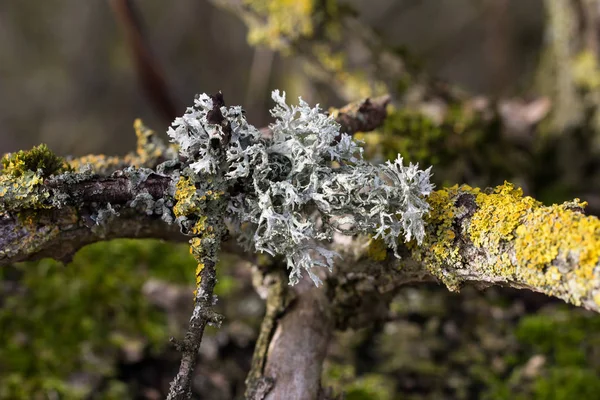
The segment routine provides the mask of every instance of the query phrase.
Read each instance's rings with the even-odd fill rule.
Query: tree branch
[[[600,312],[600,220],[582,213],[584,204],[577,201],[546,207],[507,183],[496,188],[484,191],[466,186],[446,188],[432,193],[428,200],[431,208],[426,227],[425,241],[420,246],[411,242],[398,249],[402,258],[395,258],[383,243],[372,239],[366,247],[365,238],[337,238],[330,246],[345,258],[327,278],[327,290],[295,288],[296,302],[289,307],[278,299],[269,311],[249,381],[267,397],[302,390],[310,390],[311,396],[319,391],[319,370],[331,327],[359,326],[377,316],[395,289],[409,282],[438,280],[457,291],[463,283],[472,283],[480,286],[501,285],[538,291]],[[84,244],[115,237],[167,237],[174,233],[173,228],[164,230],[171,215],[172,177],[144,168],[127,168],[106,177],[80,172],[48,177],[32,189],[40,200],[18,209],[14,198],[7,204],[0,196],[0,205],[5,210],[0,217],[0,264],[48,256],[66,260]],[[205,223],[196,221],[204,234],[192,239],[192,249],[198,261],[196,305],[185,340],[179,346],[184,354],[179,375],[172,387],[172,398],[184,398],[189,394],[193,366],[204,327],[208,321],[218,322],[219,318],[210,311],[216,254],[224,233],[222,216],[227,205],[226,196],[220,200],[218,195]],[[386,99],[338,111],[337,118],[351,118],[346,123],[350,130],[367,126],[365,112],[373,109],[374,123],[384,120]],[[201,180],[197,184],[215,185]]]
[[[520,190],[507,183],[494,189],[483,191],[466,186],[456,186],[434,192],[429,199],[432,208],[427,222],[425,242],[420,246],[409,244],[402,249],[400,259],[396,258],[380,242],[357,238],[350,242],[343,236],[332,246],[343,255],[345,261],[338,264],[338,269],[329,276],[330,295],[334,304],[337,327],[360,326],[380,313],[378,303],[387,301],[386,294],[391,295],[403,284],[436,280],[442,282],[452,291],[458,291],[463,284],[472,284],[481,288],[494,285],[537,291],[600,313],[600,220],[596,217],[583,215],[583,204],[577,200],[560,205],[546,206],[529,197],[524,197]]]
[[[252,363],[252,367],[247,379],[246,399],[258,400],[288,398],[299,399],[316,399],[321,391],[320,381],[322,365],[333,328],[333,323],[331,305],[324,289],[315,287],[309,280],[304,280],[294,287],[287,286],[286,279],[281,272],[283,265],[276,263],[271,268],[277,269],[256,283],[259,292],[265,291],[267,304],[266,314],[263,320]],[[263,283],[268,287],[264,291]]]
[[[127,45],[133,56],[133,59],[141,85],[155,107],[168,124],[177,117],[177,108],[169,92],[164,73],[160,65],[153,56],[146,38],[143,31],[141,19],[136,9],[132,0],[110,0],[110,5],[118,22],[121,26],[125,35],[125,40]]]
[[[149,216],[147,207],[164,196],[171,179],[151,173],[145,181],[135,185],[135,176],[121,176],[105,177],[91,176],[76,182],[71,182],[50,178],[46,180],[45,187],[52,196],[63,198],[64,206],[60,208],[33,210],[24,209],[18,212],[0,214],[0,266],[15,262],[35,260],[45,257],[50,257],[67,263],[82,246],[99,241],[117,238],[156,238],[181,241],[188,239],[180,234],[176,225],[166,224],[152,209]],[[147,203],[138,208],[130,206],[139,194],[143,196]],[[119,216],[108,213],[105,219],[99,221],[98,216],[107,210],[108,204]]]
[[[0,213],[0,265],[46,257],[67,261],[83,246],[99,241],[117,238],[157,238],[173,240],[188,240],[179,234],[176,226],[165,223],[161,218],[162,209],[151,209],[164,197],[172,183],[170,177],[157,174],[154,170],[157,164],[173,157],[176,153],[159,139],[154,132],[144,127],[141,121],[137,120],[135,126],[138,143],[136,152],[122,158],[90,155],[72,160],[70,164],[77,169],[89,164],[93,166],[93,174],[88,172],[50,177],[37,189],[48,195],[42,209],[31,210],[25,207],[17,211]],[[383,96],[375,99],[356,102],[333,112],[336,119],[349,134],[374,128],[382,124],[385,119],[389,97]],[[99,212],[107,209],[108,205],[118,208],[119,217],[96,222]],[[61,208],[51,207],[53,199],[60,199]],[[129,209],[136,198],[135,209]],[[128,165],[139,169],[127,170]],[[4,201],[0,195],[0,204]]]

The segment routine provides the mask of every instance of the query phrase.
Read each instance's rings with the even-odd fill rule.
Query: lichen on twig
[[[429,179],[429,170],[421,172],[416,165],[403,166],[401,156],[394,162],[375,167],[363,160],[361,146],[347,134],[340,132],[340,125],[331,117],[301,100],[298,106],[287,106],[284,94],[274,90],[272,98],[277,105],[270,111],[275,121],[270,127],[272,138],[264,139],[258,129],[248,124],[241,106],[226,107],[221,94],[197,96],[193,107],[189,107],[184,115],[173,122],[168,134],[179,147],[180,155],[186,160],[176,182],[174,214],[183,233],[191,235],[191,251],[198,262],[194,313],[184,342],[178,346],[184,351],[180,370],[171,387],[170,399],[189,397],[194,362],[206,323],[217,320],[210,309],[215,281],[215,267],[221,242],[227,235],[225,219],[233,226],[248,249],[286,257],[290,275],[290,284],[297,283],[304,269],[318,286],[320,279],[312,270],[313,266],[333,267],[335,253],[318,242],[332,238],[334,232],[371,234],[384,240],[386,244],[396,250],[398,237],[421,242],[424,235],[423,215],[430,209],[424,198],[432,189]]]
[[[363,160],[361,144],[340,131],[340,125],[317,107],[311,108],[301,98],[298,106],[287,106],[284,94],[274,90],[272,98],[277,105],[270,111],[276,121],[269,126],[273,137],[265,140],[256,128],[248,124],[240,106],[214,108],[215,100],[221,101],[221,97],[199,96],[183,117],[176,119],[168,133],[180,146],[180,153],[189,159],[189,168],[196,174],[213,174],[226,163],[228,171],[224,174],[223,191],[231,194],[227,207],[227,216],[248,249],[286,257],[292,285],[297,283],[305,270],[317,285],[321,281],[312,270],[315,265],[332,268],[336,254],[318,243],[324,240],[330,240],[335,232],[371,234],[382,238],[389,247],[396,249],[399,235],[407,241],[416,238],[419,243],[424,235],[423,217],[429,209],[423,197],[429,194],[433,187],[429,182],[430,171],[420,171],[416,165],[404,166],[400,155],[395,161],[380,165],[372,165]],[[221,143],[225,144],[223,161],[216,157],[215,149]],[[185,218],[179,221],[188,229],[193,229],[197,221],[189,222]]]

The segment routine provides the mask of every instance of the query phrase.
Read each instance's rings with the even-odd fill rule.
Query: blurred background
[[[147,125],[160,132],[166,131],[168,123],[154,107],[142,88],[125,32],[107,0],[57,0],[47,2],[3,0],[0,7],[0,153],[29,148],[45,141],[57,154],[78,156],[90,153],[123,154],[134,146],[133,118],[142,117]],[[544,11],[542,0],[518,1],[427,0],[423,1],[356,1],[347,2],[359,13],[361,20],[381,33],[390,46],[405,46],[430,75],[449,81],[475,94],[512,95],[529,86],[537,64],[543,38]],[[309,78],[297,58],[285,57],[263,46],[257,48],[248,44],[246,24],[233,14],[207,1],[195,0],[166,1],[146,0],[134,3],[155,60],[160,64],[178,114],[182,114],[196,93],[222,91],[228,104],[243,104],[251,121],[260,126],[267,125],[271,91],[275,88],[283,89],[312,103],[320,102],[324,107],[344,105],[348,100],[317,90],[319,85]]]
[[[600,71],[598,65],[599,3],[595,0],[396,0],[351,1],[319,0],[213,0],[143,1],[71,0],[35,1],[1,0],[0,5],[0,154],[46,143],[59,155],[81,156],[89,153],[124,154],[135,149],[134,118],[140,118],[156,132],[165,132],[173,116],[182,114],[196,93],[222,91],[228,104],[243,104],[250,122],[260,127],[269,124],[270,92],[277,88],[327,108],[385,93],[392,95],[389,121],[376,132],[359,134],[375,163],[400,153],[407,159],[434,166],[437,186],[465,183],[486,188],[509,180],[547,204],[579,197],[588,201],[590,214],[600,215],[599,139]],[[194,268],[186,246],[149,241],[122,240],[88,246],[67,267],[50,260],[0,269],[0,399],[163,399],[180,358],[168,343],[169,336],[180,336],[189,316]],[[436,284],[402,288],[391,301],[389,315],[336,333],[326,363],[322,382],[347,399],[596,399],[600,390],[600,317],[535,293],[494,288],[483,291],[467,288],[457,295]],[[252,288],[249,265],[226,258],[219,269],[219,306],[227,321],[220,330],[209,330],[203,344],[194,391],[195,399],[240,399],[264,307]]]

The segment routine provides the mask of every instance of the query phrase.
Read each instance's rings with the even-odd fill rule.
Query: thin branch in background
[[[124,32],[126,42],[133,56],[133,60],[143,89],[153,105],[167,123],[171,123],[178,115],[176,105],[172,99],[166,81],[164,72],[160,65],[152,54],[149,44],[144,34],[140,16],[131,0],[108,0],[118,22],[121,26]]]

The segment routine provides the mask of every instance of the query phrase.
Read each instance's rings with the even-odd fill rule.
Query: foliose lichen
[[[182,117],[175,120],[167,134],[179,145],[180,154],[189,160],[189,168],[183,171],[177,183],[174,213],[183,230],[200,236],[207,225],[200,217],[213,215],[206,205],[219,196],[228,195],[227,214],[231,224],[239,234],[239,239],[248,249],[286,257],[290,275],[290,284],[296,284],[304,270],[317,285],[321,280],[311,269],[316,266],[332,267],[337,254],[320,245],[319,241],[330,240],[336,231],[348,234],[369,234],[382,241],[396,253],[398,239],[422,241],[425,233],[423,218],[430,208],[424,198],[431,192],[430,169],[420,170],[417,165],[404,166],[400,155],[395,161],[373,166],[364,160],[361,145],[345,133],[340,133],[340,125],[317,107],[311,108],[301,98],[298,106],[287,106],[284,95],[277,90],[271,95],[276,104],[271,113],[275,120],[270,126],[271,138],[264,138],[256,128],[247,122],[241,106],[225,107],[220,96],[200,95]],[[227,171],[219,189],[209,180],[218,170]]]

